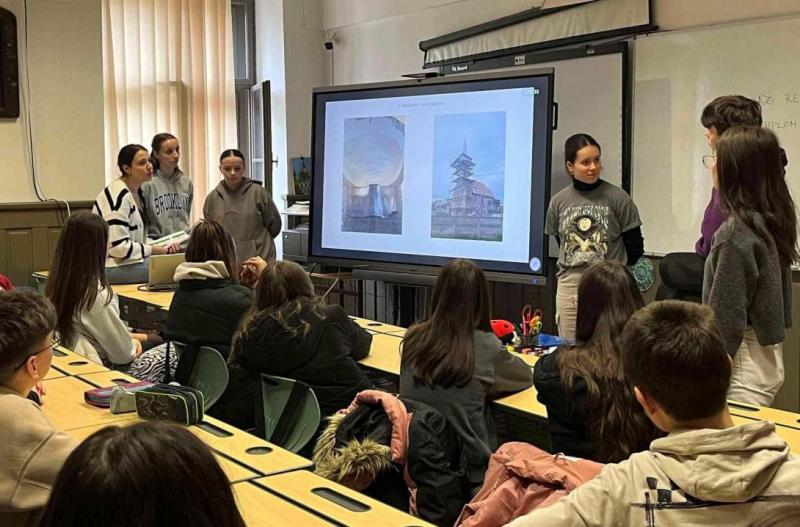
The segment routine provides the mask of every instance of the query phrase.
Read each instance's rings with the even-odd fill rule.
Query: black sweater
[[[303,305],[299,317],[312,325],[307,335],[293,338],[277,321],[269,316],[244,333],[237,359],[239,365],[250,370],[299,380],[309,385],[317,397],[323,416],[328,416],[349,405],[359,391],[373,388],[372,384],[356,362],[369,354],[372,336],[353,322],[339,305],[327,305],[322,308],[318,318],[312,312],[308,299],[301,301]]]
[[[554,352],[539,358],[534,367],[534,382],[537,392],[537,399],[547,407],[549,433],[552,452],[589,459],[593,459],[593,442],[587,424],[586,400],[587,394],[586,384],[582,377],[575,376],[572,393],[568,396],[561,382],[560,371],[558,363],[559,348]]]

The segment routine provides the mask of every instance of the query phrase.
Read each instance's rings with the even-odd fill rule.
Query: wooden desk
[[[374,331],[377,333],[394,334],[398,334],[403,335],[407,329],[402,327],[358,317],[349,317],[353,320],[362,328]]]
[[[351,527],[363,526],[370,527],[426,526],[430,524],[343,486],[306,471],[296,471],[255,480],[274,492],[286,498],[302,504],[332,520]],[[332,491],[351,499],[357,510],[352,510],[320,494],[319,490]]]
[[[136,300],[168,310],[173,298],[174,291],[160,292],[139,291],[138,287],[143,284],[130,284],[128,285],[116,285],[112,286],[113,291],[120,297]]]
[[[48,372],[44,378],[46,380],[48,380],[66,376],[67,375],[63,372],[53,367],[51,367],[48,371]]]
[[[536,389],[533,386],[528,389],[493,400],[493,404],[502,409],[511,412],[540,419],[547,419],[547,414],[546,407],[538,401]]]
[[[778,409],[757,406],[746,403],[741,403],[734,401],[729,401],[729,410],[731,414],[743,417],[750,418],[767,420],[774,423],[794,428],[800,431],[800,414]]]
[[[76,375],[109,371],[106,367],[78,354],[64,348],[59,347],[54,350],[52,362],[52,366],[67,375]]]
[[[372,342],[370,350],[370,354],[359,362],[364,366],[397,376],[400,374],[400,344],[402,339],[395,336],[377,333],[372,336]]]
[[[82,380],[97,387],[108,387],[117,384],[134,383],[139,381],[135,378],[122,372],[111,370],[89,374],[82,374],[77,376]]]
[[[95,387],[77,377],[68,376],[44,381],[47,391],[42,409],[57,429],[66,431],[91,426],[106,425],[132,419],[136,417],[135,413],[120,414],[114,415],[107,409],[92,406],[84,402],[84,392]]]
[[[207,415],[203,420],[203,424],[190,427],[190,431],[194,433],[212,448],[227,457],[263,475],[275,474],[295,470],[305,469],[313,467],[313,462],[300,456]],[[207,430],[207,425],[211,425],[217,433]]]
[[[261,475],[249,469],[240,464],[214,453],[215,458],[227,476],[231,483],[235,483],[257,478]],[[99,425],[74,429],[65,432],[80,442],[82,442],[96,432],[108,426],[129,426],[144,421],[134,413],[130,413],[133,418],[123,421],[116,422],[109,425]]]
[[[248,527],[274,527],[292,525],[298,527],[306,527],[329,526],[334,524],[325,520],[298,506],[277,496],[256,482],[243,482],[233,485],[233,489],[240,511]]]

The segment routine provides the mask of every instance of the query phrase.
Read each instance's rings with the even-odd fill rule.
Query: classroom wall
[[[37,201],[32,182],[27,143],[26,112],[32,111],[34,148],[36,163],[42,188],[48,197],[64,200],[93,200],[104,184],[103,169],[103,147],[104,143],[103,110],[101,0],[27,0],[29,27],[26,50],[23,10],[23,0],[0,0],[0,6],[17,15],[20,76],[24,78],[25,64],[29,65],[31,101],[22,96],[20,119],[0,119],[0,149],[4,166],[0,172],[0,203],[32,202]],[[92,155],[98,160],[91,163]]]

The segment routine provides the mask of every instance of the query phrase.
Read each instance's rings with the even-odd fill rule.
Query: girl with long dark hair
[[[325,305],[324,299],[315,295],[313,285],[307,273],[298,264],[288,261],[276,261],[267,263],[257,258],[260,274],[253,307],[243,321],[233,341],[229,363],[249,370],[303,381],[313,389],[320,405],[323,416],[328,416],[349,405],[359,391],[373,387],[356,361],[368,356],[372,337],[349,318],[339,305]]]
[[[644,243],[640,228],[641,224],[637,208],[630,196],[622,189],[599,178],[603,169],[600,146],[594,138],[587,134],[579,133],[568,138],[565,143],[565,167],[573,183],[552,197],[546,214],[545,233],[556,238],[559,245],[557,268],[556,320],[560,336],[570,340],[574,340],[577,309],[577,290],[581,275],[587,267],[596,262],[606,260],[616,261],[630,265],[635,264],[644,252]]]
[[[108,226],[102,218],[87,211],[79,211],[68,218],[61,232],[51,265],[46,288],[46,295],[54,304],[58,318],[56,330],[60,341],[67,347],[96,362],[105,364],[146,381],[152,368],[156,368],[163,358],[157,351],[142,352],[142,344],[148,340],[148,334],[131,333],[121,319],[118,300],[107,280],[105,262],[109,243]]]
[[[530,387],[532,383],[531,369],[526,363],[510,354],[492,332],[490,324],[490,306],[488,282],[482,270],[469,260],[456,259],[441,268],[433,288],[431,316],[426,320],[412,325],[404,337],[401,350],[400,395],[433,406],[444,415],[462,439],[467,459],[468,477],[474,487],[482,484],[489,457],[497,446],[487,399],[496,393],[517,391]]]
[[[791,263],[798,261],[796,209],[783,174],[777,137],[772,131],[761,127],[739,126],[726,130],[717,141],[715,154],[706,158],[718,183],[722,204],[729,216],[716,232],[705,266],[703,301],[714,308],[716,320],[734,364],[729,399],[767,406],[771,404],[784,379],[782,348],[786,330],[791,324]]]
[[[633,313],[645,304],[632,276],[621,263],[605,261],[593,264],[583,273],[578,290],[578,307],[575,345],[563,347],[537,361],[534,370],[534,383],[537,389],[537,397],[547,408],[552,451],[605,463],[620,462],[634,453],[647,449],[651,440],[660,435],[641,409],[624,374],[620,357],[619,341],[623,327]]]

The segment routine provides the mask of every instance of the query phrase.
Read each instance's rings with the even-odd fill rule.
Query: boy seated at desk
[[[679,301],[664,301],[651,304],[635,313],[625,327],[622,338],[623,367],[639,402],[652,422],[669,435],[652,442],[649,451],[637,453],[621,463],[607,465],[600,474],[552,506],[537,510],[508,524],[513,527],[536,526],[657,526],[754,525],[800,499],[800,461],[789,453],[789,447],[775,432],[775,425],[763,420],[735,426],[729,414],[726,400],[732,366],[721,336],[714,322],[714,314],[710,307]],[[773,525],[791,525],[797,518],[788,516]]]
[[[35,402],[25,397],[36,387],[41,395],[40,383],[49,370],[53,354],[53,338],[56,316],[53,306],[45,297],[33,292],[0,292],[0,435],[4,445],[0,453],[0,526],[37,525],[40,512],[45,506],[59,470],[77,443],[63,432],[57,431]]]

